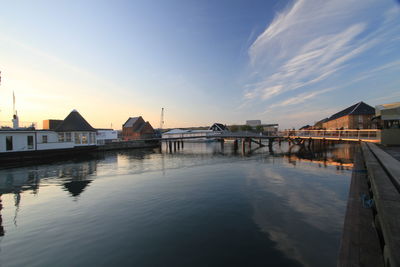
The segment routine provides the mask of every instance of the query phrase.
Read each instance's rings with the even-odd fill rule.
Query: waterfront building
[[[43,127],[41,127],[45,130],[55,130],[63,121],[64,120],[50,119],[46,119],[48,120],[43,120]]]
[[[52,159],[78,154],[96,149],[96,130],[74,109],[57,127],[55,130],[36,130],[34,127],[20,128],[17,119],[13,128],[0,128],[0,162],[9,166],[17,166],[21,163],[32,160]]]
[[[255,127],[261,125],[261,120],[246,120],[246,125],[253,127]]]
[[[381,133],[381,143],[385,145],[400,145],[400,102],[395,102],[397,103],[393,103],[378,105],[376,107],[376,113],[374,119],[377,123],[379,128],[382,129],[380,135]]]
[[[361,102],[355,104],[341,111],[336,113],[329,117],[327,121],[323,122],[323,128],[328,129],[369,129],[376,128],[376,124],[372,120],[375,114],[375,109],[371,106],[361,101]]]
[[[96,146],[96,130],[81,116],[77,110],[73,110],[59,125],[55,130],[58,134],[58,142],[73,142],[75,146]]]
[[[109,129],[96,129],[96,136],[97,144],[100,145],[104,145],[104,144],[119,140],[118,137],[118,132],[117,130]]]
[[[122,139],[125,141],[143,139],[147,139],[154,138],[155,133],[153,128],[149,122],[144,120],[141,115],[140,117],[131,117],[123,124],[122,128]]]

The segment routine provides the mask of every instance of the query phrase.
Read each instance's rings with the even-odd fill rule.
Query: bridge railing
[[[291,130],[283,131],[282,134],[284,136],[290,136],[303,138],[307,137],[314,138],[321,138],[349,140],[363,140],[380,141],[380,130],[376,129],[362,129],[358,130],[348,129],[346,130]]]

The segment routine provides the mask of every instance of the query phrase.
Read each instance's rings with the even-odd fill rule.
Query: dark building
[[[80,115],[78,111],[74,110],[58,125],[58,126],[55,130],[58,134],[58,142],[73,142],[77,145],[96,145],[96,130]]]
[[[213,125],[209,127],[209,130],[216,131],[221,131],[219,132],[228,131],[230,130],[224,125],[220,123],[214,123]]]
[[[47,120],[43,120],[43,129],[46,130],[54,130],[64,121],[62,120],[49,119]]]
[[[149,122],[144,120],[141,116],[137,117],[131,117],[123,124],[122,135],[122,139],[125,141],[142,139],[146,139],[153,138],[155,133],[153,128]]]

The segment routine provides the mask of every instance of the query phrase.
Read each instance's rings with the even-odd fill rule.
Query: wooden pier
[[[373,143],[367,143],[363,142],[356,156],[356,160],[353,171],[348,203],[347,208],[340,251],[338,261],[338,266],[385,266],[396,267],[400,266],[400,162]]]

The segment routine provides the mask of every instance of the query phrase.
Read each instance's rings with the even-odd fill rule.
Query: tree
[[[240,128],[241,131],[252,131],[253,129],[251,126],[247,125],[242,125]]]
[[[230,131],[233,132],[238,132],[239,130],[239,126],[235,125],[230,125],[232,126],[229,126]]]
[[[259,125],[257,125],[255,129],[257,131],[255,132],[261,133],[259,132],[263,132],[264,129],[263,126]]]

